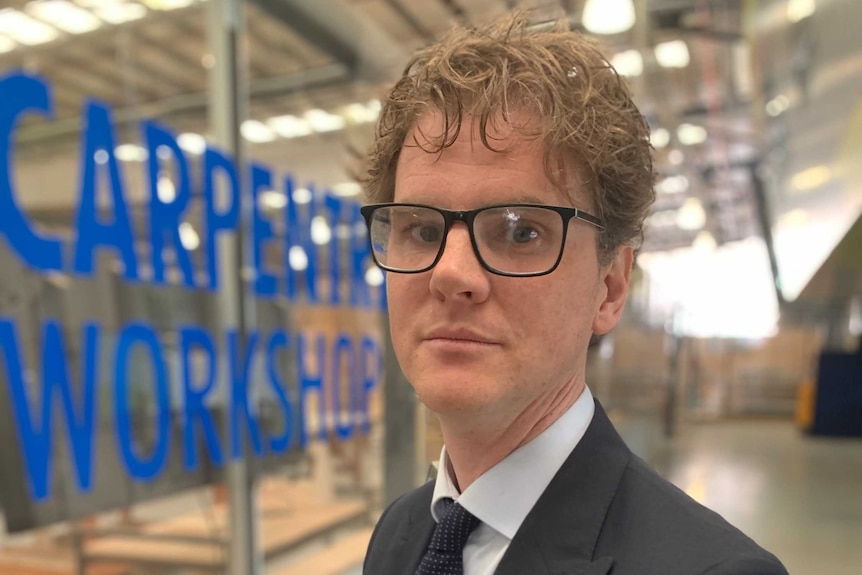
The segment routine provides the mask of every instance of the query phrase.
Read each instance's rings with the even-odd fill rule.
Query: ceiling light
[[[0,10],[0,33],[9,37],[21,44],[28,45],[36,45],[45,43],[53,40],[57,38],[59,34],[56,29],[22,12],[8,8]]]
[[[283,138],[295,138],[310,135],[313,131],[311,127],[307,121],[292,115],[286,115],[267,119],[268,126]]]
[[[781,94],[769,101],[766,106],[766,110],[767,114],[773,117],[776,117],[785,112],[789,107],[790,102],[787,96]]]
[[[9,52],[13,50],[17,45],[17,43],[11,39],[5,36],[0,36],[0,54]]]
[[[657,61],[662,67],[669,68],[683,68],[689,65],[690,61],[690,56],[689,51],[685,42],[681,40],[675,40],[664,42],[657,45],[654,50]]]
[[[671,165],[677,166],[682,164],[684,161],[684,155],[682,151],[677,149],[672,149],[668,154],[668,159]]]
[[[297,204],[306,204],[310,203],[313,197],[312,193],[309,189],[305,188],[298,188],[293,191],[292,197],[294,202]]]
[[[786,15],[789,22],[796,23],[814,14],[816,10],[816,4],[815,0],[788,0]]]
[[[797,228],[805,225],[808,221],[808,216],[806,211],[802,209],[794,209],[782,215],[779,219],[779,225],[783,227]]]
[[[304,249],[299,246],[292,246],[288,253],[288,264],[293,270],[300,271],[307,269],[308,265],[308,257]]]
[[[153,10],[158,10],[167,11],[187,7],[196,1],[194,0],[138,0]]]
[[[630,49],[616,54],[612,59],[611,63],[619,75],[630,77],[640,76],[643,71],[643,60],[640,52],[634,49]]]
[[[276,210],[282,209],[286,206],[288,201],[286,195],[280,192],[272,190],[266,190],[261,193],[259,197],[259,202],[263,207]]]
[[[682,123],[677,130],[677,136],[681,145],[694,145],[703,143],[707,138],[707,130],[701,126],[686,123]]]
[[[598,34],[614,34],[623,32],[631,28],[634,24],[636,19],[634,5],[632,0],[587,0],[584,9],[582,19],[584,27],[589,31]]]
[[[102,149],[98,149],[94,154],[94,160],[96,164],[103,165],[107,164],[109,160],[108,152]]]
[[[198,248],[200,244],[200,237],[192,225],[188,222],[184,222],[180,224],[179,229],[180,239],[183,246],[186,250],[192,251]]]
[[[204,153],[207,145],[204,137],[195,133],[183,133],[178,136],[177,142],[180,147],[187,152],[194,155],[200,155]]]
[[[832,177],[831,171],[829,167],[824,165],[819,165],[805,170],[794,175],[791,179],[791,185],[795,190],[800,192],[812,190],[820,187],[827,183]]]
[[[354,182],[343,182],[332,186],[332,190],[335,195],[341,197],[353,197],[359,195],[361,192],[361,184]]]
[[[687,178],[683,175],[676,175],[667,177],[660,181],[656,186],[656,191],[661,194],[673,194],[682,193],[688,190],[689,182]]]
[[[365,280],[367,284],[373,287],[381,286],[384,282],[384,276],[382,271],[376,266],[369,267],[365,274]]]
[[[100,27],[102,23],[93,13],[66,0],[42,0],[35,2],[30,2],[25,9],[34,16],[70,34],[80,34],[92,31]]]
[[[328,132],[343,129],[346,123],[345,119],[342,116],[331,114],[321,109],[313,109],[305,113],[304,116],[313,130],[317,132]]]
[[[668,130],[664,128],[659,128],[651,132],[650,139],[651,143],[655,149],[662,149],[667,146],[670,142],[670,134]]]
[[[372,100],[366,104],[354,103],[344,107],[343,114],[351,123],[357,124],[368,123],[376,121],[379,115],[381,107],[379,100]]]
[[[241,126],[241,131],[244,138],[249,141],[255,143],[260,143],[271,142],[276,138],[276,134],[271,129],[261,122],[254,120],[245,120]]]
[[[166,145],[159,145],[156,150],[156,154],[158,158],[164,160],[170,160],[173,156],[173,151]]]
[[[160,176],[157,181],[157,196],[162,203],[167,204],[172,203],[176,196],[175,186],[171,179],[165,176]]]
[[[310,233],[312,242],[318,245],[327,245],[331,240],[332,235],[331,230],[326,220],[323,216],[316,216],[311,220]]]
[[[93,10],[98,17],[110,24],[117,25],[144,18],[147,14],[147,10],[142,4],[108,4],[96,7]]]
[[[709,231],[703,230],[698,234],[693,243],[694,249],[704,251],[711,251],[715,249],[717,245],[715,238]]]
[[[124,144],[119,146],[115,150],[115,157],[121,161],[130,162],[141,162],[146,160],[148,156],[146,149],[138,145],[132,144]]]
[[[701,201],[696,198],[688,198],[677,213],[677,225],[682,229],[692,231],[702,229],[706,222],[706,215]]]

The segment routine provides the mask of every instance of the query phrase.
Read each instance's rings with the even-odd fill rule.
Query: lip
[[[460,328],[442,327],[430,330],[423,338],[423,341],[430,342],[475,345],[499,345],[499,342],[490,337],[484,335],[468,328]]]

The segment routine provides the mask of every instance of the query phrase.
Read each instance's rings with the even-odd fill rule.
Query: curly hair
[[[605,225],[598,242],[600,263],[607,264],[621,244],[640,245],[644,220],[655,198],[653,166],[648,124],[634,104],[629,89],[598,48],[597,42],[579,33],[570,32],[567,22],[560,20],[548,28],[530,27],[525,11],[519,11],[481,28],[455,27],[439,41],[415,54],[383,104],[365,185],[369,202],[392,202],[398,160],[406,138],[424,112],[439,111],[444,117],[443,133],[429,142],[432,148],[425,151],[438,153],[455,142],[464,121],[478,120],[480,136],[484,146],[497,152],[489,128],[497,121],[508,121],[512,110],[526,111],[532,121],[530,126],[511,126],[524,137],[537,138],[543,142],[545,171],[549,181],[568,194],[567,184],[577,175],[598,215]]]

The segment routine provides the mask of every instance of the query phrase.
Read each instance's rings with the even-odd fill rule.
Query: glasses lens
[[[479,213],[474,222],[474,232],[479,252],[482,258],[488,266],[503,273],[528,275],[545,273],[554,267],[561,253],[564,231],[563,220],[558,213],[553,210],[535,207],[509,206],[485,210]]]
[[[394,205],[377,208],[371,215],[369,229],[372,247],[377,262],[385,269],[405,272],[422,270],[431,266],[435,260],[444,237],[445,221],[442,214],[430,208]]]

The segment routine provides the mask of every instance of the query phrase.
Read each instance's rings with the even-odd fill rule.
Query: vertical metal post
[[[237,330],[241,349],[245,349],[248,331],[253,326],[254,302],[247,289],[245,267],[251,206],[246,183],[245,155],[240,130],[241,122],[246,118],[248,86],[243,74],[245,57],[241,52],[244,24],[241,0],[210,0],[208,10],[208,41],[214,63],[210,74],[209,117],[212,135],[223,149],[231,153],[236,161],[240,186],[240,216],[236,234],[232,237],[222,237],[217,250],[220,272],[222,327]],[[250,473],[246,450],[238,460],[229,459],[225,467],[229,513],[228,573],[232,575],[258,575],[263,572],[257,534],[258,520],[255,504],[255,485]],[[230,425],[230,393],[224,390],[225,428]],[[217,191],[215,201],[223,200]],[[229,384],[230,376],[222,380]]]

